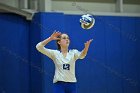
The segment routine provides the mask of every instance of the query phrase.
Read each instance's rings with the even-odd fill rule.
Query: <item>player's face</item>
[[[60,40],[60,46],[67,47],[68,47],[70,42],[69,37],[67,34],[62,34]]]

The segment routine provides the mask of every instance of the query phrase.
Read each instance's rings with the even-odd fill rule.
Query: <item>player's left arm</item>
[[[90,45],[93,40],[94,39],[89,39],[91,40],[86,41],[86,43],[84,43],[85,47],[84,48],[82,51],[80,56],[86,56]]]

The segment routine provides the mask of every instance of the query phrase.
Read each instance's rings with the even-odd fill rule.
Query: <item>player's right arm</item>
[[[50,37],[40,42],[36,45],[36,49],[43,54],[48,56],[48,57],[52,59],[53,55],[53,50],[45,48],[45,44],[46,45],[53,40],[58,40],[60,38],[56,38],[62,33],[58,32],[54,32]]]

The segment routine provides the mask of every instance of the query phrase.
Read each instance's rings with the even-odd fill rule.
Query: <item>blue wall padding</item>
[[[41,22],[41,15],[43,14],[39,13],[37,15],[36,13],[32,20],[30,24],[30,28],[29,35],[30,35],[29,42],[30,40],[29,46],[30,62],[30,81],[29,81],[31,85],[30,88],[30,92],[28,93],[42,93],[42,81],[43,83],[42,75],[43,77],[42,68],[41,55],[39,53],[36,49],[36,44],[41,41],[41,24],[40,26]]]
[[[85,59],[81,60],[77,60],[76,65],[76,74],[78,82],[77,85],[78,93],[136,93],[140,93],[140,46],[140,17],[128,17],[106,16],[94,16],[96,21],[96,22],[93,28],[89,30],[85,30],[81,28],[79,21],[81,15],[70,15],[62,13],[47,13],[41,12],[35,14],[32,21],[27,21],[22,17],[12,14],[0,14],[0,76],[0,92],[13,93],[53,93],[53,83],[54,70],[55,68],[52,60],[38,52],[35,47],[37,43],[45,39],[51,35],[55,30],[68,34],[71,40],[69,49],[77,49],[81,51],[84,47],[85,42],[90,39],[94,39],[90,46],[88,53]],[[52,49],[57,49],[56,42],[52,41],[45,47]]]
[[[30,73],[29,72],[29,51],[29,22],[28,22],[23,18],[19,16],[12,14],[0,14],[0,73],[0,93],[29,93],[29,86],[30,88],[29,77]]]

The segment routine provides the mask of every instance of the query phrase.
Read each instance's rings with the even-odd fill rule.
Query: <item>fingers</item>
[[[57,35],[61,35],[61,32],[57,31],[56,33]]]
[[[87,41],[86,42],[85,44],[84,42],[85,46],[89,46],[90,44],[93,40],[94,39],[91,39]]]
[[[87,43],[84,44],[89,43],[90,43],[94,40],[92,39],[91,39],[85,42]]]
[[[57,36],[61,35],[61,32],[55,30],[52,35],[53,36],[57,37]]]
[[[88,40],[91,42],[94,40],[92,39]]]
[[[54,34],[60,34],[61,32],[55,30],[53,33]]]

